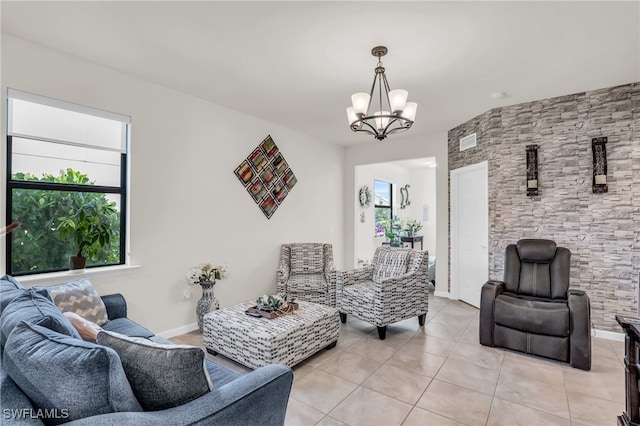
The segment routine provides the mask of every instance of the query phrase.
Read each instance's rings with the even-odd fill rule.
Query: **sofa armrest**
[[[591,365],[591,338],[590,329],[591,325],[590,316],[590,303],[588,295],[583,291],[575,289],[568,289],[568,303],[570,318],[570,363],[572,367],[590,371]]]
[[[494,303],[495,299],[504,289],[504,281],[490,280],[483,285],[481,292],[480,313],[479,324],[479,340],[480,344],[493,347],[494,345],[493,333],[494,315]]]
[[[288,367],[276,364],[259,368],[193,401],[171,409],[149,412],[127,412],[113,413],[90,417],[69,423],[69,425],[99,425],[110,426],[116,424],[120,425],[153,426],[160,424],[183,425],[210,425],[214,424],[233,425],[254,424],[258,422],[262,425],[283,425],[293,378],[292,370]]]
[[[127,318],[127,306],[126,301],[123,295],[119,293],[101,296],[102,300],[106,307],[107,311],[108,319],[113,320],[119,318]]]

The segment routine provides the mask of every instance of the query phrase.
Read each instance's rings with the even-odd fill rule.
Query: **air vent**
[[[460,146],[460,151],[463,151],[476,146],[476,133],[474,133],[464,137],[459,140]]]

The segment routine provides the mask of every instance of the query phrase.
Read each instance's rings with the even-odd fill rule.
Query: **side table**
[[[415,242],[420,242],[420,250],[423,250],[423,236],[404,236],[400,238],[403,243],[406,242],[411,243],[411,247],[413,250]]]
[[[640,361],[639,357],[640,351],[640,319],[631,317],[616,315],[616,320],[624,330],[625,334],[625,357],[624,361],[625,369],[625,411],[617,419],[617,424],[621,426],[635,426],[640,425],[640,396],[638,384],[638,380],[640,377]]]

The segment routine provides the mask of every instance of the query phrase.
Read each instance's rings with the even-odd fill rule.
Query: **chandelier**
[[[385,139],[387,135],[407,130],[413,125],[418,105],[414,102],[407,102],[408,92],[402,89],[390,90],[385,73],[385,69],[381,61],[381,57],[387,54],[388,50],[385,46],[378,46],[373,48],[371,52],[378,60],[370,93],[356,93],[351,96],[352,106],[347,108],[348,123],[353,132],[362,132],[373,135],[376,139],[381,140]]]

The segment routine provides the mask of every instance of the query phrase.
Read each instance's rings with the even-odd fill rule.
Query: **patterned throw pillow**
[[[405,274],[407,270],[409,254],[407,250],[390,249],[388,250],[379,250],[376,257],[374,265],[374,271],[373,278],[374,282],[378,283],[387,278],[399,276]]]
[[[97,334],[97,343],[114,349],[118,354],[127,377],[137,399],[145,411],[154,411],[166,409],[178,406],[198,398],[211,391],[212,385],[206,367],[204,350],[198,347],[185,345],[159,344],[143,338],[131,337],[103,330]]]
[[[79,280],[46,288],[49,292],[56,306],[63,312],[73,312],[87,320],[103,326],[108,321],[106,307],[97,292],[93,287],[89,279],[84,278]]]

